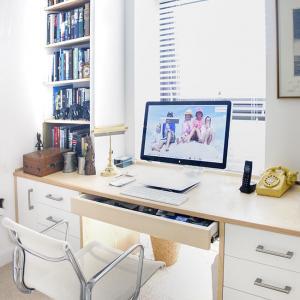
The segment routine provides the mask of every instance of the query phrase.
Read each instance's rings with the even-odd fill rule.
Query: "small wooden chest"
[[[64,150],[57,148],[49,148],[41,151],[38,151],[23,155],[23,171],[28,174],[35,175],[41,177],[63,170],[64,164],[63,153],[70,151],[71,150]]]

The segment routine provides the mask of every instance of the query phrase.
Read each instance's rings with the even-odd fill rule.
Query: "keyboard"
[[[184,194],[172,192],[156,189],[143,186],[131,186],[121,191],[121,194],[138,198],[155,201],[156,202],[160,202],[178,206],[185,202],[188,198],[186,194]]]

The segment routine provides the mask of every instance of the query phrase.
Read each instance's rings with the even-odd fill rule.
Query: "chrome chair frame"
[[[81,287],[80,300],[92,300],[92,293],[93,289],[98,282],[131,254],[139,249],[138,272],[137,271],[136,287],[131,300],[136,300],[139,295],[141,287],[143,266],[144,254],[144,248],[141,244],[137,244],[131,247],[122,254],[120,255],[101,270],[95,274],[87,281],[73,253],[67,243],[65,250],[65,256],[54,258],[45,256],[34,251],[23,245],[20,240],[17,233],[13,230],[9,230],[12,238],[16,245],[13,255],[13,279],[18,289],[23,293],[29,294],[34,290],[26,285],[24,281],[25,262],[26,258],[26,252],[43,260],[51,262],[56,262],[69,261],[71,264],[78,278]],[[46,233],[52,230],[58,226],[64,224],[66,225],[65,240],[66,242],[68,237],[69,222],[62,220],[57,222],[44,230],[40,233]]]

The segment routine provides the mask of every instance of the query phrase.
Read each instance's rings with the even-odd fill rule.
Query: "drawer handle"
[[[263,284],[263,280],[261,278],[257,278],[254,283],[254,285],[264,288],[276,291],[283,293],[288,294],[291,292],[292,288],[290,286],[286,286],[283,288],[278,287],[264,283]]]
[[[271,255],[285,258],[290,259],[294,256],[294,252],[289,251],[285,254],[286,253],[282,253],[278,252],[265,249],[264,246],[260,245],[259,244],[256,248],[256,251],[262,253]]]
[[[50,216],[45,219],[56,224],[61,222],[63,220],[58,220],[54,218],[51,216]]]
[[[51,194],[47,194],[49,195],[46,195],[46,198],[56,201],[61,202],[59,201],[63,201],[63,197],[55,197]]]
[[[31,188],[32,189],[28,189],[28,208],[29,210],[33,210],[34,209],[34,205],[32,205],[31,198],[31,193],[33,193],[33,189]]]

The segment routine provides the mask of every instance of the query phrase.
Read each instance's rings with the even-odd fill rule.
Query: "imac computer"
[[[202,167],[225,169],[227,160],[228,142],[231,114],[231,101],[179,101],[177,102],[147,102],[145,112],[141,153],[141,159],[143,160]],[[182,192],[196,185],[200,182],[199,176],[189,176],[183,172],[176,172],[170,167],[170,171],[165,174],[146,174],[142,180],[143,185],[179,192]]]

